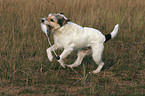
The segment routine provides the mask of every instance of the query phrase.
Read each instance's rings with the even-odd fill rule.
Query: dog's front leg
[[[58,47],[55,43],[54,45],[50,47],[46,50],[47,52],[47,56],[50,61],[52,61],[53,57],[51,52],[54,50],[58,49]]]
[[[61,64],[61,66],[65,68],[65,65],[63,59],[69,55],[73,50],[73,48],[65,48],[61,55],[60,56],[60,60],[57,61]]]

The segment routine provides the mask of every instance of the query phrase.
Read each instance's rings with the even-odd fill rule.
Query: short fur
[[[54,43],[54,45],[48,48],[47,51],[47,55],[49,60],[52,61],[53,57],[51,52],[53,51],[51,50],[56,50],[59,48],[64,48],[64,50],[60,56],[60,60],[57,61],[61,64],[61,66],[65,68],[66,66],[71,68],[76,67],[81,64],[82,61],[85,56],[91,53],[92,53],[93,60],[94,60],[97,65],[98,63],[98,67],[97,69],[93,71],[93,73],[97,73],[100,72],[104,64],[104,63],[102,60],[102,55],[104,48],[104,42],[108,41],[110,39],[114,38],[117,34],[119,26],[118,23],[115,27],[113,31],[109,34],[105,36],[98,30],[93,28],[85,27],[83,27],[72,22],[68,22],[69,20],[63,14],[57,13],[50,13],[46,19],[45,19],[43,23],[47,25],[49,25],[53,27]],[[66,65],[63,60],[66,57],[74,50],[78,50],[78,56],[76,60],[73,64],[69,65]],[[87,47],[91,47],[87,49],[83,49]],[[54,20],[49,20],[52,19]]]

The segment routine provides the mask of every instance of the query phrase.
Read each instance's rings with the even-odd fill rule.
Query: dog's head
[[[48,17],[42,19],[41,21],[42,23],[50,26],[54,28],[55,29],[57,29],[61,27],[67,23],[69,21],[71,21],[69,19],[65,17],[62,13],[50,13],[48,16]]]

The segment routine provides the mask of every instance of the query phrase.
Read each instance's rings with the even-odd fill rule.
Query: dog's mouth
[[[53,28],[53,27],[49,25],[47,25],[47,26],[50,32]]]

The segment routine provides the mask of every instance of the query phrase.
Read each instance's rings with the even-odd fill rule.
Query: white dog
[[[53,33],[54,39],[54,45],[48,48],[47,51],[47,55],[49,60],[52,61],[53,57],[51,52],[53,51],[51,50],[55,50],[59,48],[64,48],[64,50],[60,56],[60,58],[58,61],[61,65],[61,66],[65,68],[66,66],[71,68],[76,67],[81,64],[82,61],[85,56],[91,53],[92,53],[93,60],[94,60],[97,65],[98,63],[98,67],[97,69],[93,71],[93,73],[97,73],[100,72],[104,64],[102,60],[102,55],[104,48],[104,42],[108,41],[108,40],[112,39],[117,35],[119,27],[119,24],[116,25],[114,29],[111,33],[104,36],[100,31],[93,28],[83,27],[76,24],[72,22],[63,15],[64,14],[58,13],[50,13],[47,18],[43,18],[41,22],[52,27],[51,32]],[[63,61],[63,59],[69,55],[73,50],[79,50],[78,52],[78,56],[75,62],[74,63],[70,65],[66,65]]]

